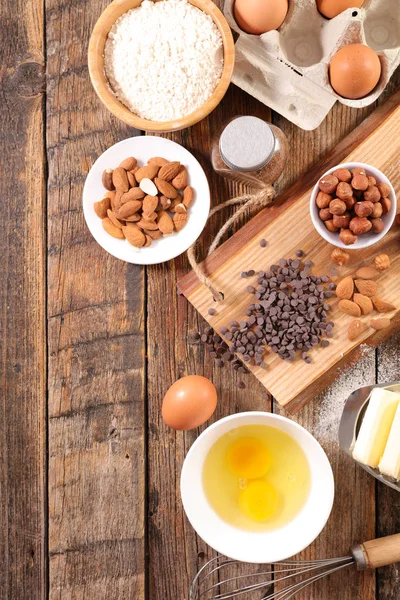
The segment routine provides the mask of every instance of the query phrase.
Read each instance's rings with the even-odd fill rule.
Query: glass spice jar
[[[257,117],[251,116],[236,116],[223,124],[213,138],[211,146],[211,159],[214,170],[221,175],[240,183],[244,183],[254,188],[259,189],[276,181],[283,171],[289,153],[289,144],[286,136],[279,128]]]

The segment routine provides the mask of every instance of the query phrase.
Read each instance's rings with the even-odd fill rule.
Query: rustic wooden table
[[[217,370],[201,346],[190,344],[190,334],[204,324],[184,298],[176,296],[175,281],[188,270],[186,257],[145,269],[117,261],[103,251],[92,238],[84,222],[81,203],[83,182],[91,165],[104,150],[120,139],[141,134],[116,121],[102,106],[90,86],[86,62],[87,43],[95,21],[108,2],[74,0],[70,2],[5,0],[0,7],[2,34],[1,59],[0,148],[3,226],[0,235],[0,329],[1,333],[0,476],[0,598],[6,600],[69,599],[186,600],[189,582],[211,552],[195,534],[183,515],[179,492],[179,476],[183,458],[198,432],[175,433],[164,426],[159,408],[166,388],[182,374],[200,373],[214,380],[220,398],[215,419],[236,411],[259,409],[279,411],[254,378],[241,376],[247,388],[238,390],[239,377],[228,368]],[[353,388],[363,384],[400,378],[399,336],[374,351],[366,349],[364,359],[337,380],[333,387],[298,414],[297,420],[319,438],[332,463],[337,486],[335,506],[327,527],[303,557],[342,556],[353,542],[400,531],[399,495],[370,477],[339,451],[336,434],[343,400]],[[222,119],[232,114],[251,113],[273,121],[287,133],[293,150],[279,188],[288,186],[375,109],[352,110],[338,104],[315,132],[302,131],[232,85],[219,108],[198,126],[170,136],[193,152],[207,170],[216,203],[237,191],[211,172],[208,156],[210,137]],[[394,600],[400,598],[399,568],[394,566],[361,576],[351,571],[323,581],[298,597],[303,600]],[[218,217],[207,231],[203,242],[208,243],[226,215]],[[398,71],[381,100],[400,83]]]

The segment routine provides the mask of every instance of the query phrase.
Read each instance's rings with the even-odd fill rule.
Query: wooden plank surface
[[[68,4],[47,0],[47,148],[49,161],[48,184],[48,238],[49,460],[49,598],[64,600],[127,598],[144,599],[145,561],[145,444],[144,313],[144,273],[141,268],[113,259],[98,246],[88,231],[82,215],[82,189],[87,172],[97,157],[113,143],[136,132],[119,123],[103,109],[91,87],[86,66],[87,42],[95,21],[107,3]]]
[[[361,126],[361,132],[354,131],[358,144],[354,149],[351,137],[348,144],[342,143],[339,149],[318,163],[318,176],[313,170],[301,179],[301,189],[291,188],[270,206],[262,211],[218,249],[215,256],[204,261],[204,268],[209,275],[215,288],[223,292],[225,300],[216,307],[216,314],[208,315],[208,308],[213,304],[211,292],[199,282],[195,283],[192,273],[179,282],[180,289],[217,332],[233,320],[241,321],[254,297],[246,292],[246,285],[253,285],[257,277],[243,281],[239,273],[253,268],[256,273],[283,258],[294,257],[297,248],[302,248],[313,263],[313,273],[330,275],[330,267],[335,266],[329,258],[333,247],[323,240],[313,226],[309,214],[309,199],[315,182],[322,173],[338,163],[356,161],[372,164],[388,175],[397,194],[400,190],[400,177],[397,167],[397,159],[400,148],[400,91],[384,105],[379,118],[372,117],[368,123]],[[331,304],[330,318],[335,322],[335,334],[327,349],[316,348],[309,352],[312,359],[310,366],[300,359],[290,364],[270,352],[263,358],[267,365],[266,369],[250,364],[246,365],[281,404],[291,410],[298,409],[326,387],[326,381],[330,371],[337,372],[337,363],[342,368],[351,358],[352,351],[364,343],[376,345],[399,329],[400,306],[388,315],[392,320],[392,327],[377,333],[368,326],[355,342],[347,339],[347,329],[351,319],[339,310],[335,299]],[[391,268],[379,280],[381,295],[396,305],[400,296],[400,263],[398,251],[399,231],[395,225],[384,239],[367,249],[351,253],[351,260],[346,267],[337,269],[340,275],[331,277],[336,283],[342,277],[354,273],[360,265],[373,263],[373,257],[380,253],[388,253],[392,262]],[[268,239],[268,248],[260,248],[259,239]],[[394,141],[388,146],[385,141],[392,135]],[[370,316],[362,320],[368,325]]]
[[[45,205],[44,182],[45,167],[44,130],[44,17],[42,4],[4,1],[0,7],[2,42],[0,46],[0,166],[2,186],[0,201],[3,223],[0,234],[0,277],[2,282],[0,296],[0,598],[41,600],[46,597],[47,560],[46,555],[46,383],[45,298],[44,209]]]

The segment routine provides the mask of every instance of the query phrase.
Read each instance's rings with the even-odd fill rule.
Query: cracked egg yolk
[[[256,438],[248,437],[243,437],[232,443],[227,454],[227,459],[229,467],[232,473],[240,478],[247,479],[256,479],[265,475],[269,468],[271,461],[269,453],[265,445]]]
[[[273,486],[269,483],[262,480],[249,482],[246,488],[241,491],[239,498],[239,504],[242,511],[252,520],[261,522],[273,517],[278,508],[278,496]]]

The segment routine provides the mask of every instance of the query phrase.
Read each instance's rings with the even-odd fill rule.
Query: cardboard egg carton
[[[348,9],[331,20],[326,19],[317,11],[316,0],[289,0],[289,9],[286,19],[278,31],[271,31],[259,36],[247,34],[239,28],[233,16],[233,0],[225,0],[224,13],[232,29],[240,35],[236,43],[236,63],[232,80],[235,84],[303,129],[312,130],[319,126],[337,100],[350,107],[362,107],[373,103],[382,92],[400,61],[400,0],[366,0],[360,9]],[[335,93],[329,82],[328,67],[333,56],[340,48],[353,43],[362,43],[368,45],[377,52],[381,62],[382,70],[380,81],[371,94],[359,100],[347,100]]]

